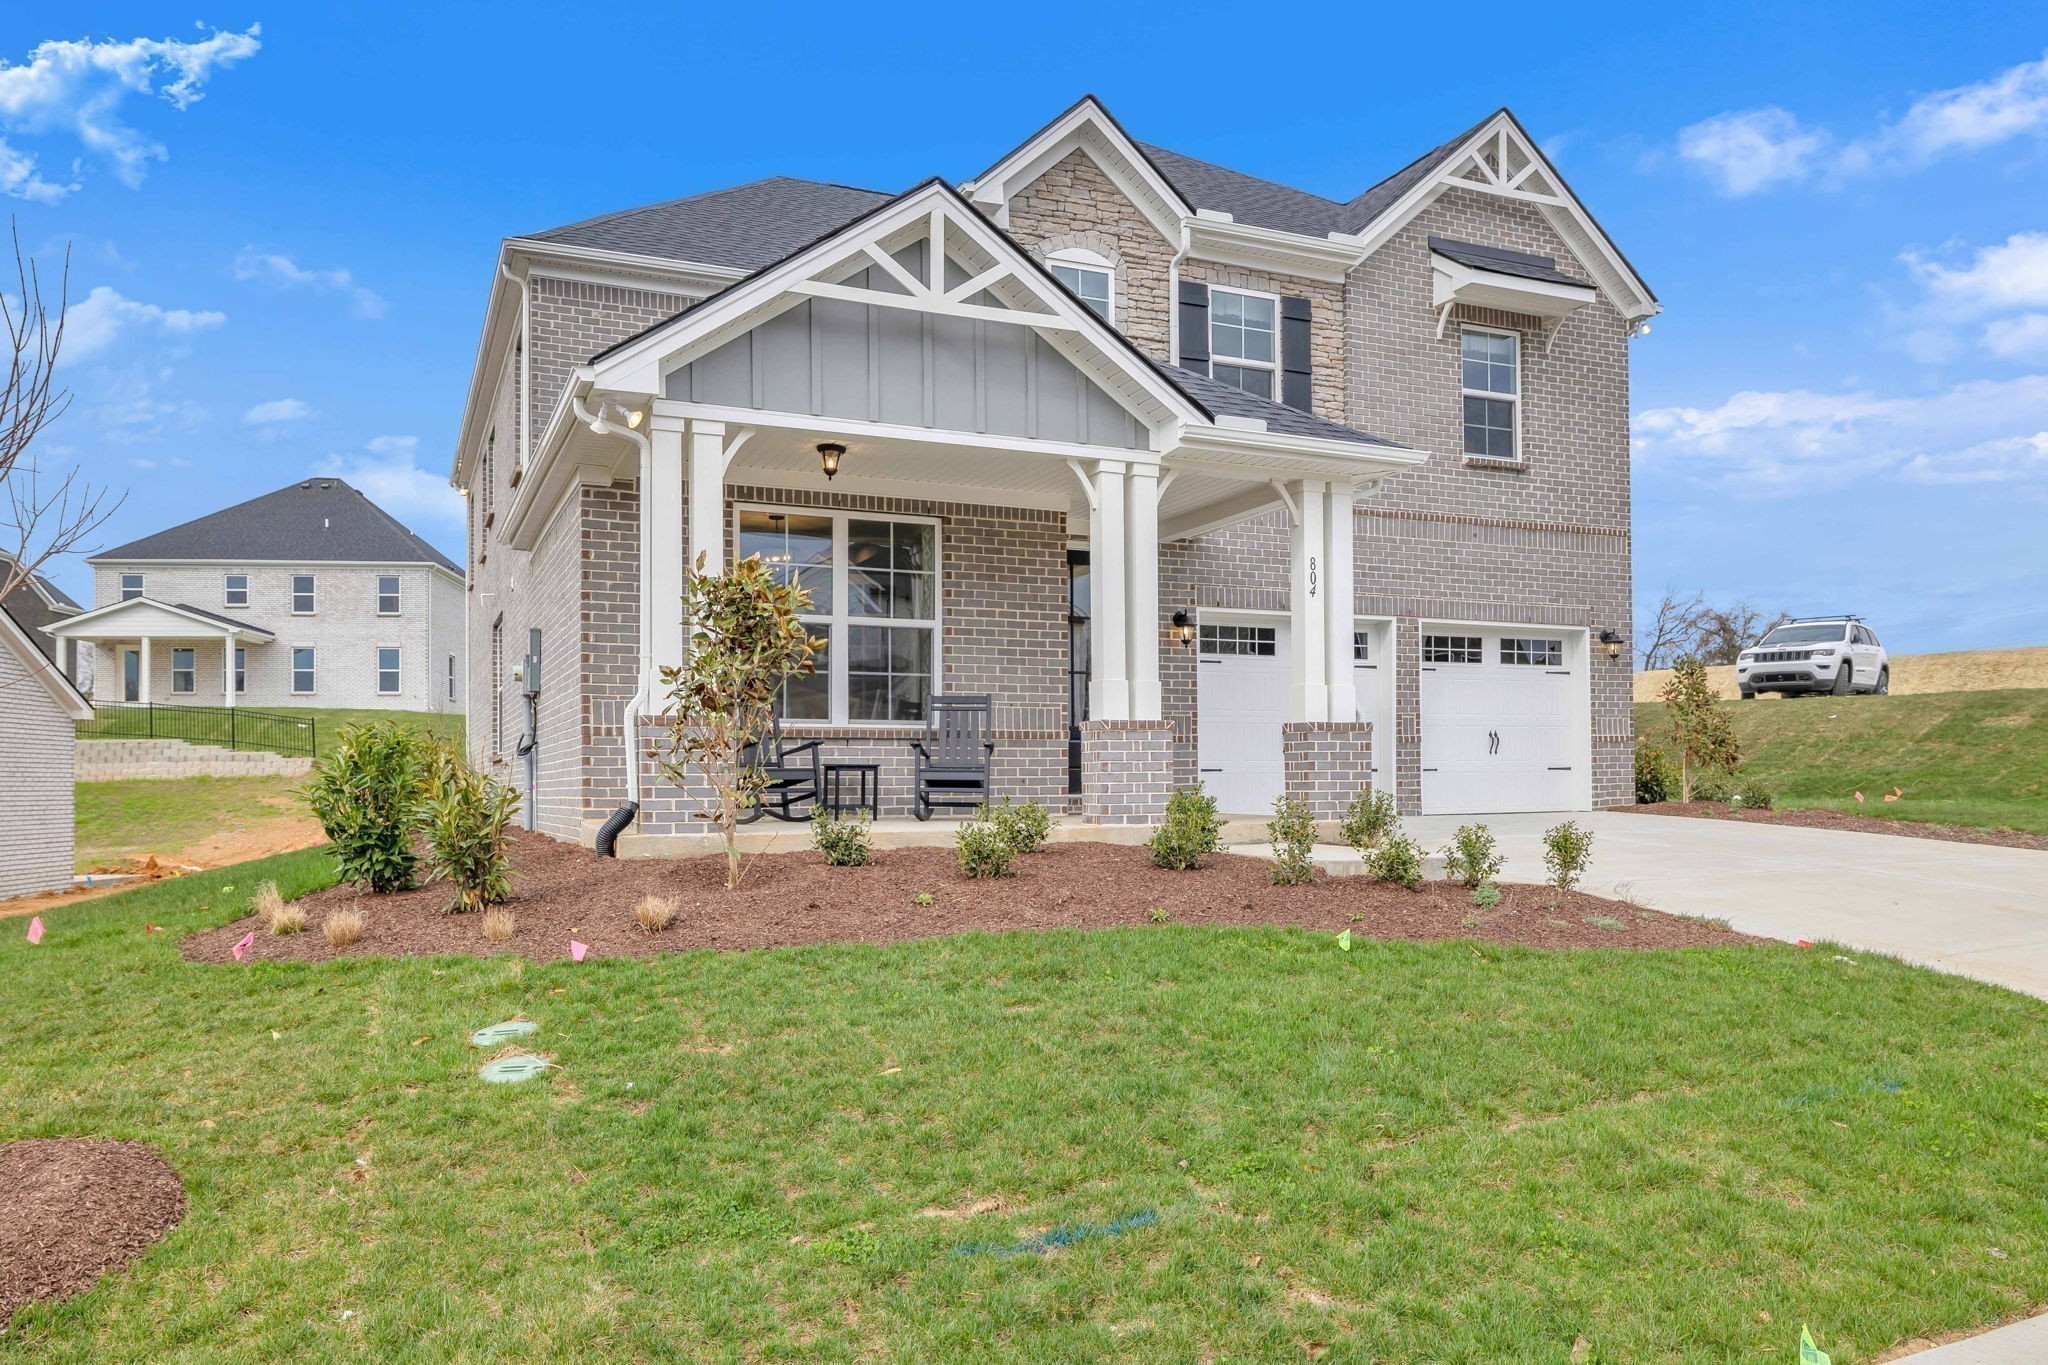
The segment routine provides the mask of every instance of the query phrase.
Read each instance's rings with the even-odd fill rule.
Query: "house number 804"
[[[1311,556],[1308,561],[1308,594],[1312,599],[1317,596],[1319,584],[1319,560],[1315,557]]]

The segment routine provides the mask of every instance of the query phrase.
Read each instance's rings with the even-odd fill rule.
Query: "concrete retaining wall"
[[[310,771],[312,759],[302,756],[286,756],[266,751],[228,749],[212,746],[191,744],[181,740],[132,738],[78,741],[75,779],[80,782],[146,779],[174,779],[204,776],[233,777],[276,776],[302,776]]]

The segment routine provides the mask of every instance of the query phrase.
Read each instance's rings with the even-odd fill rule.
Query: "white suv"
[[[1888,654],[1871,631],[1853,616],[1802,618],[1774,627],[1756,646],[1742,651],[1736,664],[1739,694],[1748,700],[1760,692],[1777,692],[1782,694],[1825,693],[1842,696],[1861,691],[1885,696],[1889,691]]]

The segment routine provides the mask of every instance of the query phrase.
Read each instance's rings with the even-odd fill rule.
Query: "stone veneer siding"
[[[1101,825],[1148,825],[1159,823],[1174,785],[1173,728],[1169,721],[1088,720],[1081,724],[1082,807],[1085,821]]]
[[[1007,214],[1009,234],[1041,259],[1060,249],[1083,246],[1102,255],[1115,265],[1113,322],[1126,337],[1154,359],[1170,362],[1171,310],[1170,273],[1175,248],[1084,151],[1075,150],[1010,199]]]
[[[1308,806],[1313,818],[1321,822],[1340,819],[1358,792],[1371,789],[1371,726],[1369,722],[1290,722],[1283,725],[1282,744],[1285,793]]]

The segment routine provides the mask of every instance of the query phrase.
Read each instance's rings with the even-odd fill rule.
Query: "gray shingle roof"
[[[242,631],[257,631],[274,637],[275,632],[267,628],[245,620],[240,620],[189,604],[180,602],[171,605],[178,610]]]
[[[661,203],[624,210],[524,236],[528,240],[560,243],[749,270],[762,269],[892,198],[892,194],[789,177],[775,177]]]
[[[89,562],[165,559],[325,562],[429,563],[460,573],[457,565],[346,482],[334,477],[315,477],[92,556]]]
[[[1540,281],[1589,287],[1586,283],[1557,269],[1556,258],[1431,236],[1427,244],[1432,251],[1460,264],[1473,268]]]
[[[1183,367],[1157,365],[1158,370],[1212,414],[1264,419],[1268,432],[1386,447],[1398,448],[1398,444],[1269,399],[1259,397]]]

